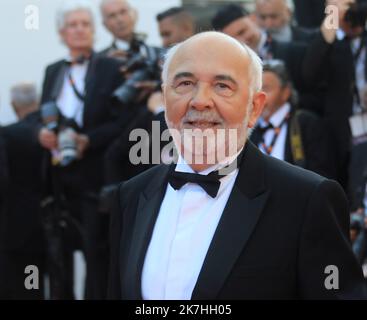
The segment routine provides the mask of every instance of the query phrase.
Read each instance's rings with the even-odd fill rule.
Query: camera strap
[[[68,73],[68,77],[69,83],[71,86],[76,96],[83,102],[85,101],[85,93],[81,93],[78,89],[75,84],[75,82],[71,74],[71,68],[69,68]]]
[[[262,147],[265,151],[267,155],[271,155],[272,152],[280,133],[283,126],[287,123],[290,118],[290,113],[288,113],[279,125],[280,126],[275,127],[271,126],[265,128],[270,129],[271,127],[274,131],[274,135],[270,145],[266,145],[264,139],[264,135],[262,136],[262,140],[261,145]]]

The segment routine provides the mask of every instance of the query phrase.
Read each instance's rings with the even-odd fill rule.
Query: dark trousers
[[[74,274],[73,265],[73,253],[79,249],[83,252],[86,262],[85,299],[105,299],[107,290],[108,264],[109,257],[108,248],[108,223],[109,217],[100,213],[98,209],[98,199],[95,192],[88,191],[80,182],[77,172],[68,171],[68,169],[54,171],[54,192],[57,196],[57,206],[63,213],[58,220],[53,223],[56,228],[56,241],[54,241],[62,258],[56,260],[56,268],[52,268],[52,262],[48,264],[50,266],[51,296],[52,299],[73,299]],[[55,250],[51,247],[48,252],[54,253]],[[52,275],[52,269],[59,272],[54,273],[54,278]]]

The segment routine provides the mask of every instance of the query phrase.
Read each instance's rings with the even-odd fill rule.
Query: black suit
[[[304,56],[306,51],[307,45],[301,42],[284,42],[271,40],[268,49],[268,54],[272,59],[276,59],[283,60],[286,65],[287,70],[292,82],[297,90],[301,92],[306,90],[304,81],[301,74],[303,63]]]
[[[24,287],[24,267],[34,264],[39,267],[41,281],[43,276],[43,263],[45,247],[40,209],[42,186],[42,172],[41,168],[43,152],[34,133],[38,122],[39,114],[36,112],[29,115],[23,120],[3,128],[3,134],[8,161],[9,179],[5,193],[4,209],[0,221],[0,270],[0,297],[5,298],[25,299],[32,298],[42,298],[43,289],[41,284],[40,290],[27,291]]]
[[[312,28],[305,28],[297,26],[293,26],[292,24],[291,28],[292,36],[292,41],[305,43],[307,44],[314,39],[318,32],[319,28],[316,29]]]
[[[330,140],[337,166],[338,181],[346,188],[347,183],[347,171],[351,146],[351,132],[349,122],[349,118],[352,114],[354,87],[354,65],[353,56],[349,39],[337,40],[332,44],[327,44],[320,33],[311,44],[305,57],[303,69],[303,74],[306,81],[315,85],[318,91],[317,96],[320,101],[322,108],[318,110],[330,132]]]
[[[329,178],[334,178],[335,174],[335,169],[330,154],[325,126],[321,119],[320,119],[314,114],[305,110],[303,110],[297,114],[297,120],[299,124],[300,132],[304,154],[304,160],[299,165],[308,170],[312,171]],[[284,160],[292,164],[296,164],[293,156],[291,140],[291,132],[290,127],[296,114],[294,109],[292,108],[290,116],[287,122],[288,126],[287,131],[284,149]],[[253,143],[258,146],[262,141],[262,133],[259,126],[256,126],[250,138]]]
[[[192,299],[300,299],[367,298],[360,266],[352,252],[348,238],[349,216],[345,197],[340,187],[332,181],[264,155],[251,144],[247,143],[239,174],[209,248],[192,295]],[[111,225],[111,236],[112,254],[109,284],[109,299],[141,299],[141,276],[144,259],[152,234],[153,229],[167,185],[169,166],[159,165],[121,185],[116,196],[116,206]],[[335,265],[339,268],[340,286],[339,290],[326,290],[324,286],[326,276],[324,272],[327,265]]]
[[[106,234],[102,232],[101,227],[108,217],[101,216],[98,212],[98,200],[97,196],[104,183],[103,161],[105,151],[109,145],[121,132],[126,120],[119,105],[112,97],[113,92],[124,80],[119,70],[120,64],[117,60],[93,54],[89,63],[85,81],[85,94],[83,118],[83,125],[79,131],[89,136],[90,144],[82,159],[75,161],[67,167],[54,167],[47,171],[51,173],[53,194],[59,199],[60,195],[64,195],[67,202],[63,204],[71,214],[72,218],[81,223],[84,233],[77,232],[73,237],[69,236],[73,247],[82,245],[86,254],[87,266],[86,298],[98,299],[104,298],[106,289],[107,263],[107,251],[101,243],[105,242]],[[42,94],[42,102],[55,101],[60,94],[68,65],[64,61],[60,61],[47,67]],[[72,298],[72,283],[69,284],[67,293],[55,293],[55,298]],[[68,250],[70,260],[72,251]],[[47,163],[50,169],[50,158]],[[72,223],[70,229],[74,230]]]
[[[77,162],[70,167],[75,182],[77,174],[79,184],[82,189],[97,192],[103,183],[103,152],[109,144],[121,131],[124,125],[124,119],[121,111],[111,98],[113,91],[122,83],[123,79],[119,71],[119,62],[113,59],[93,55],[87,72],[85,86],[86,96],[84,105],[83,122],[81,133],[87,134],[90,140],[90,145],[83,159]],[[60,93],[64,79],[65,72],[68,66],[64,61],[60,61],[49,66],[46,70],[42,93],[42,97],[41,102],[55,101]]]

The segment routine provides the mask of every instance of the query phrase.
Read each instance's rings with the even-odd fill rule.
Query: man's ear
[[[254,95],[252,103],[252,110],[249,116],[248,126],[249,128],[253,128],[262,112],[266,101],[266,93],[264,92],[258,92],[254,94]]]
[[[161,85],[161,87],[163,98],[164,103],[166,106],[166,93],[165,95],[166,91],[166,86],[163,82]]]
[[[255,13],[252,13],[248,15],[249,19],[253,22],[257,24],[257,17]]]
[[[63,29],[59,30],[59,35],[62,42],[63,43],[65,43],[65,31],[66,30]]]
[[[282,89],[282,100],[285,102],[289,101],[290,97],[291,97],[292,91],[291,87],[289,85],[287,86],[286,87]]]

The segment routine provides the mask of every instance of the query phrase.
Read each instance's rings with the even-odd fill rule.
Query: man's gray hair
[[[250,96],[257,92],[261,90],[262,86],[262,80],[263,66],[262,61],[255,51],[245,44],[238,42],[246,51],[250,61],[249,66],[248,75],[250,82]],[[168,79],[168,70],[173,58],[178,50],[184,42],[180,42],[182,43],[177,44],[168,50],[165,57],[162,69],[162,80],[163,84],[167,83]],[[236,41],[238,40],[231,38]]]
[[[30,83],[26,82],[24,83],[20,83],[13,86],[10,93],[12,103],[18,108],[26,108],[38,103],[38,96],[36,87],[34,83]]]
[[[64,1],[62,6],[58,9],[56,16],[56,18],[57,30],[60,31],[65,27],[65,23],[66,17],[69,13],[80,10],[88,12],[90,14],[92,25],[94,25],[94,11],[92,6],[91,5],[90,1],[86,0],[68,0]]]
[[[295,8],[294,1],[292,0],[283,0],[286,5],[287,8],[293,13]],[[256,0],[256,2],[264,2],[269,1],[271,0]]]
[[[103,11],[103,7],[108,4],[112,2],[120,1],[126,3],[129,9],[133,9],[130,3],[128,2],[130,1],[124,0],[101,0],[100,5],[100,10]]]

